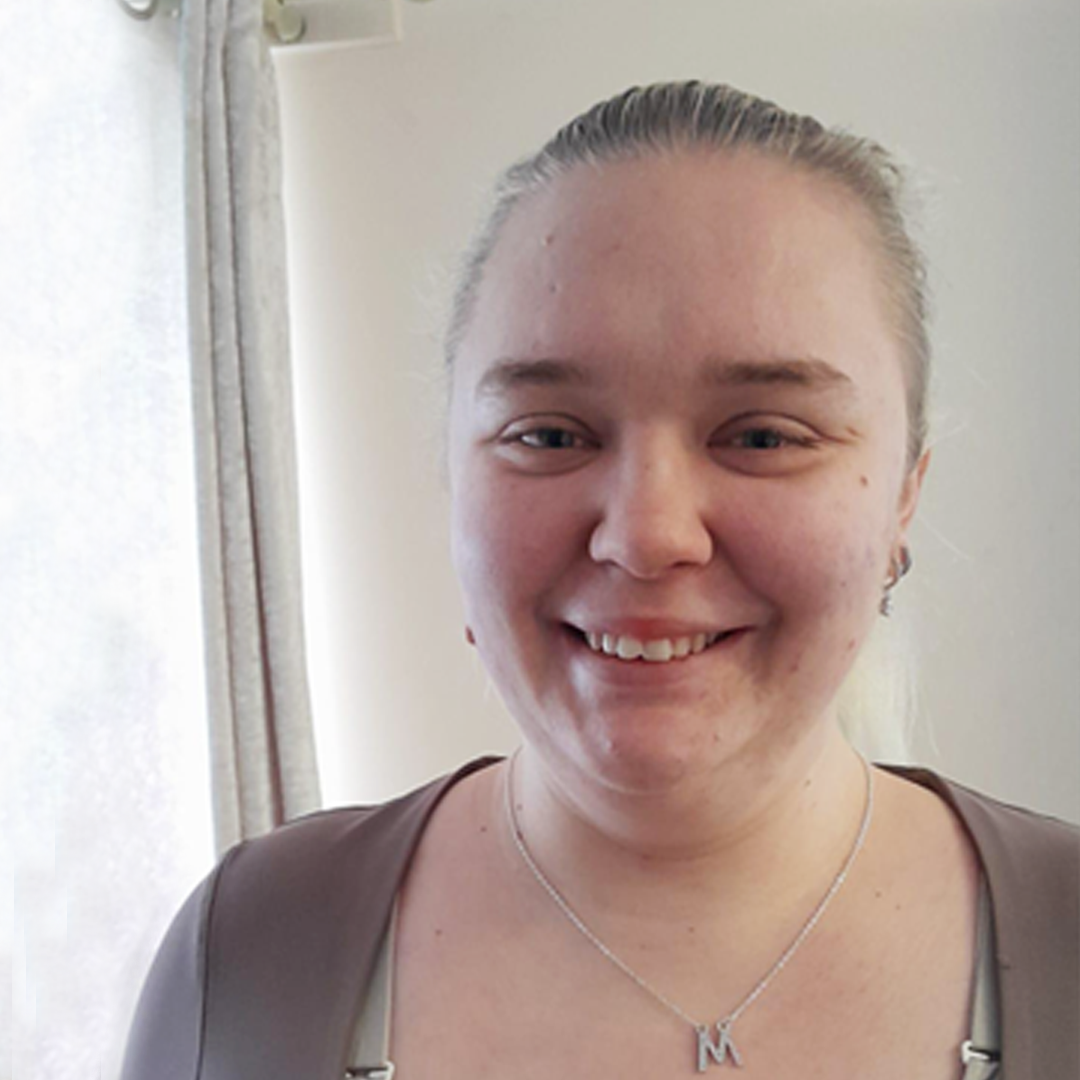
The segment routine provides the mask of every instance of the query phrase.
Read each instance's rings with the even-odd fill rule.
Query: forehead
[[[473,316],[458,357],[459,375],[475,384],[487,366],[509,358],[568,357],[578,360],[646,361],[667,379],[698,358],[747,360],[814,355],[842,368],[897,357],[895,334],[891,333],[874,229],[859,203],[836,183],[763,155],[685,152],[574,169],[539,192],[526,197],[509,217],[486,265]]]

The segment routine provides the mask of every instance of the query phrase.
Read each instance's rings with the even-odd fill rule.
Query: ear
[[[931,450],[925,450],[916,463],[909,471],[902,484],[898,506],[898,540],[902,542],[906,535],[917,508],[925,475],[930,462]]]

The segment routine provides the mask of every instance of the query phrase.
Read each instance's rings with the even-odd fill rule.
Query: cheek
[[[736,529],[734,520],[728,521],[726,550],[748,586],[771,601],[778,613],[787,618],[819,619],[833,613],[874,608],[882,574],[880,569],[887,550],[888,516],[879,499],[857,477],[850,490],[777,489],[763,494],[759,487],[740,515],[742,525]]]
[[[470,617],[480,625],[516,621],[538,609],[545,592],[558,577],[558,569],[566,562],[571,530],[561,503],[548,501],[536,485],[506,483],[479,470],[455,490],[452,511],[452,543],[454,563]]]

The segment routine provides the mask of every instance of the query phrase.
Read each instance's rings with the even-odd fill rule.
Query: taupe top
[[[969,1036],[957,1049],[958,1062],[964,1068],[960,1080],[1007,1080],[1000,1068],[1000,1023],[995,964],[993,924],[988,890],[984,877],[980,883],[976,957],[969,1025]],[[348,1060],[350,1080],[393,1080],[395,1072],[391,1054],[392,1003],[397,905],[381,944],[374,972],[367,989]]]
[[[299,819],[267,837],[235,847],[182,908],[162,944],[143,991],[130,1039],[121,1080],[342,1080],[350,1066],[357,1028],[400,885],[432,810],[452,784],[496,759],[474,760],[456,773],[382,806],[328,811]],[[1069,825],[997,802],[922,770],[891,770],[939,794],[965,824],[979,856],[993,908],[995,971],[1000,996],[1001,1080],[1075,1080],[1080,1074],[1080,977],[1080,832]]]

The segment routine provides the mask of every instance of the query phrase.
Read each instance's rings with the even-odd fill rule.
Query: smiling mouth
[[[645,640],[628,635],[621,635],[582,630],[576,627],[569,626],[575,634],[592,652],[624,662],[644,662],[657,664],[681,661],[704,652],[712,646],[737,634],[739,630],[719,631],[674,638],[664,638]]]

